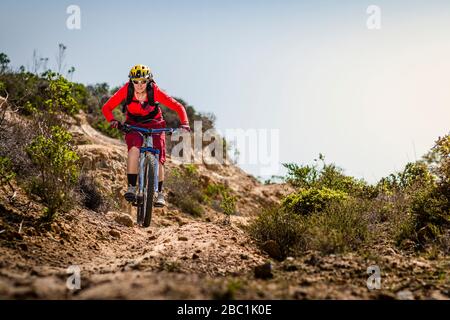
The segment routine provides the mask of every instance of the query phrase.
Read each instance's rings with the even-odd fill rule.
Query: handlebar
[[[126,133],[133,131],[133,130],[136,131],[147,134],[153,134],[165,132],[172,133],[178,128],[145,128],[134,126],[124,123],[123,124],[119,122],[118,127],[118,129]]]

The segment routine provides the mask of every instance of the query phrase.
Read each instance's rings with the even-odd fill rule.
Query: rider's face
[[[133,81],[134,88],[137,93],[143,93],[145,91],[147,82],[143,81]]]

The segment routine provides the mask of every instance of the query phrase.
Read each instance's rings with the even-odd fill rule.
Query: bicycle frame
[[[162,128],[150,129],[128,125],[126,125],[127,128],[143,133],[144,141],[143,145],[140,149],[139,166],[139,194],[143,195],[144,189],[143,183],[144,177],[144,169],[146,157],[149,155],[145,153],[150,153],[150,156],[155,156],[154,173],[154,191],[157,192],[158,190],[159,174],[159,160],[160,150],[153,148],[153,143],[152,134],[156,134],[166,132],[172,132],[176,130],[173,128]]]
[[[158,189],[159,173],[159,158],[160,150],[153,148],[153,141],[152,136],[146,135],[148,136],[144,136],[144,140],[143,147],[140,148],[139,169],[139,193],[142,194],[144,190],[143,191],[144,170],[145,160],[147,156],[155,156],[154,169],[154,187],[155,193]],[[145,155],[146,152],[150,152],[152,155]]]

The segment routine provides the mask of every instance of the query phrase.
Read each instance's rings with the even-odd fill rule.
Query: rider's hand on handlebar
[[[117,120],[113,119],[110,123],[110,127],[112,128],[116,128],[116,129],[120,127],[121,125],[121,123]]]
[[[181,129],[183,129],[187,131],[188,132],[192,131],[191,130],[189,124],[182,124],[178,127]]]

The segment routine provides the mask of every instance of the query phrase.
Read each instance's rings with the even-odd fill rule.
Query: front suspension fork
[[[145,161],[147,156],[153,156],[153,155],[146,155],[145,153],[141,153],[139,163],[139,194],[143,195],[144,189],[144,179]],[[154,191],[156,192],[158,191],[159,173],[159,156],[157,153],[155,156],[154,154],[155,159],[154,164]]]
[[[139,195],[143,195],[144,189],[144,179],[145,161],[145,154],[141,153],[140,152],[139,167]]]

